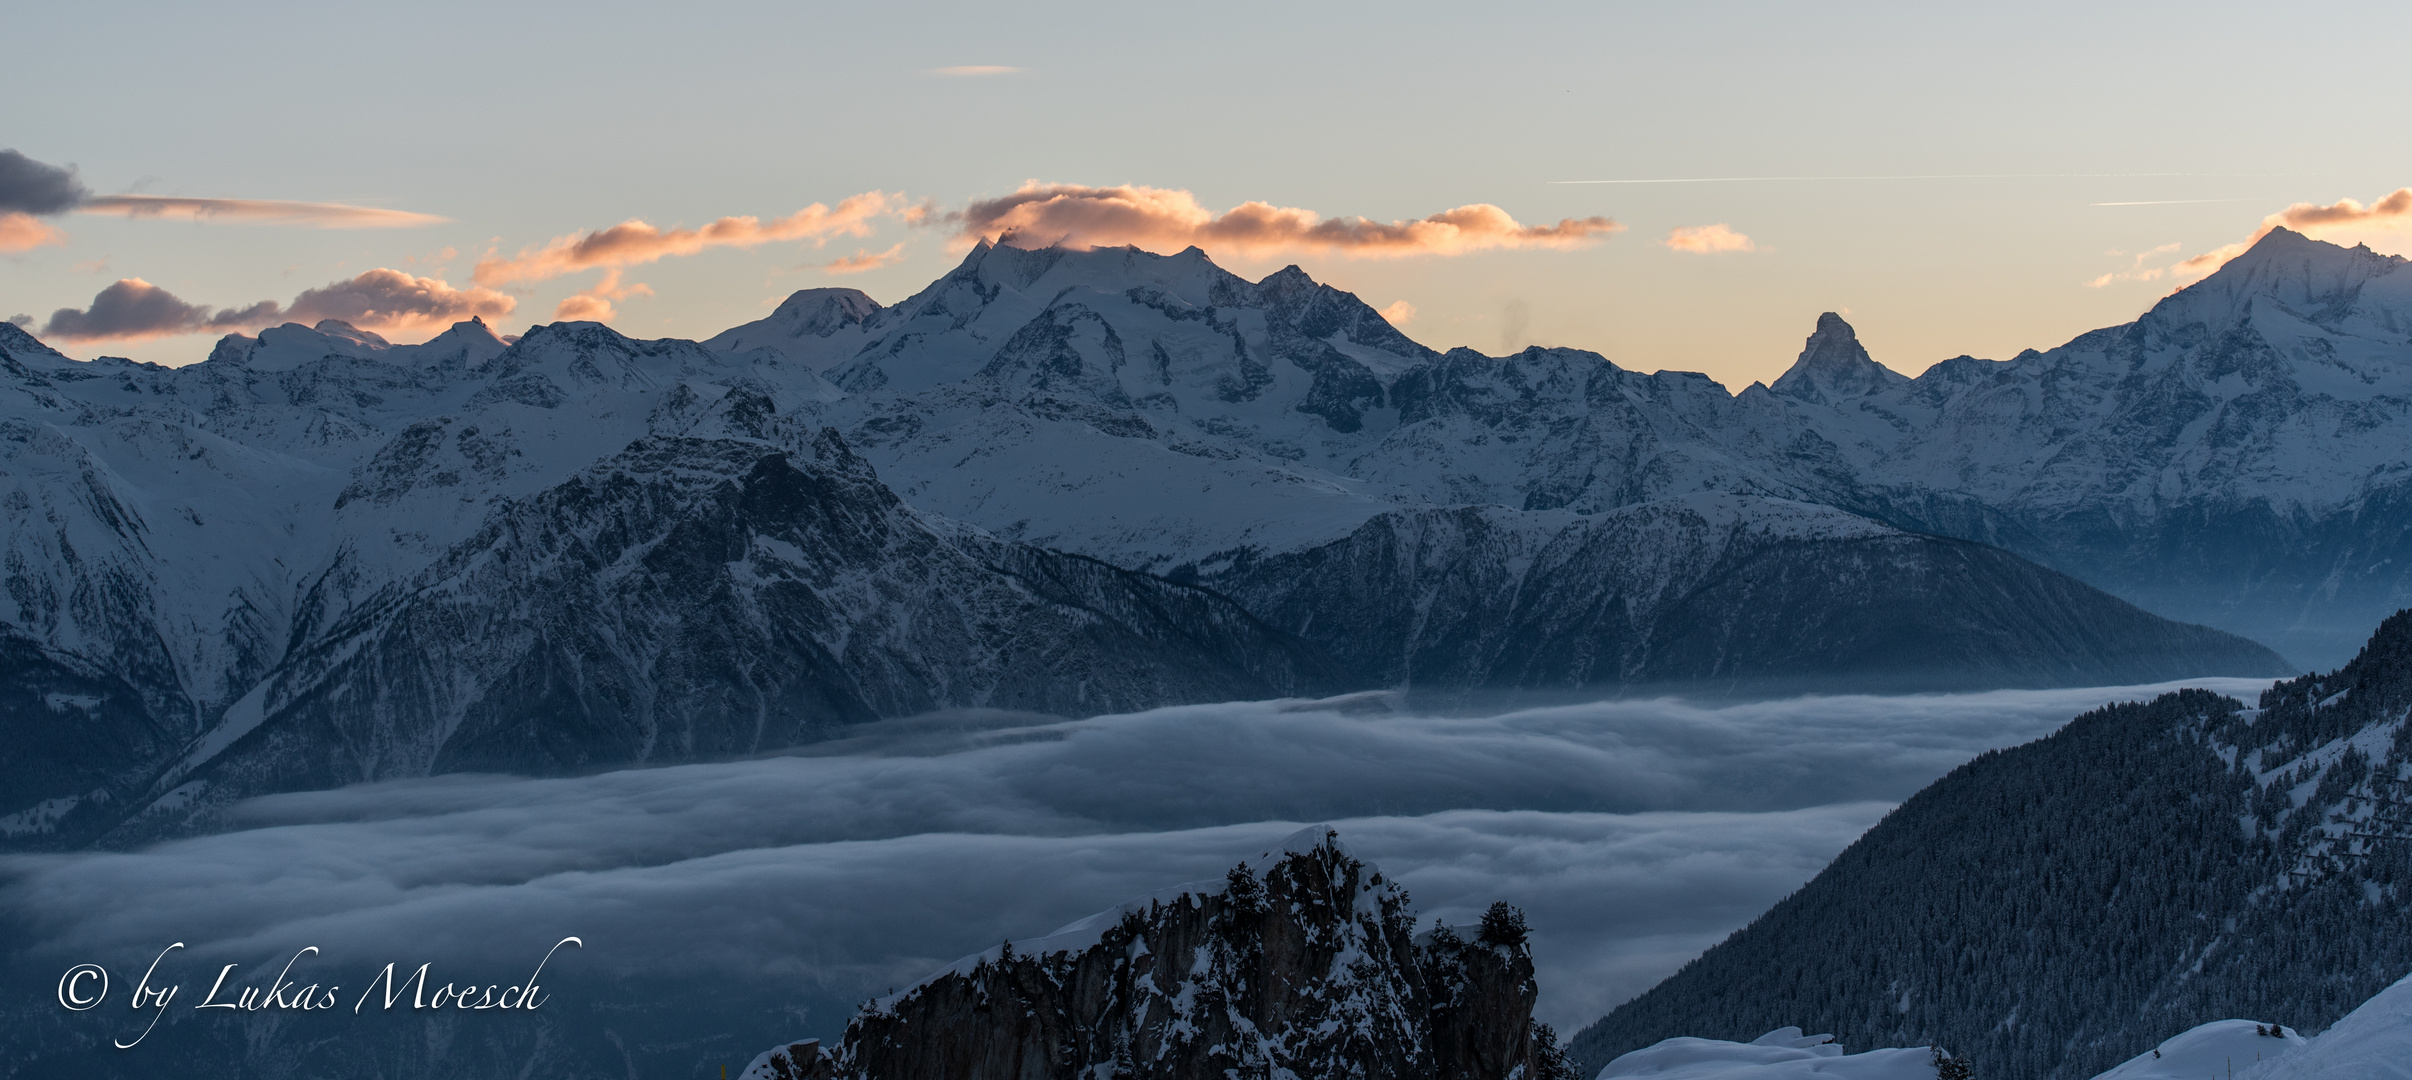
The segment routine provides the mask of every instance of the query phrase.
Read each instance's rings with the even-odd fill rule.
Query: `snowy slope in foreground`
[[[2249,1080],[2402,1080],[2412,1077],[2412,977],[2406,977],[2382,991],[2293,1054],[2244,1076]]]
[[[2243,1075],[2254,1065],[2289,1058],[2312,1043],[2290,1028],[2240,1019],[2226,1019],[2203,1024],[2180,1034],[2096,1077],[2095,1080],[2186,1080]],[[2263,1034],[2274,1029],[2280,1034]]]
[[[1936,1073],[1929,1048],[1881,1048],[1850,1055],[1829,1035],[1805,1035],[1798,1026],[1776,1029],[1749,1043],[1689,1037],[1672,1038],[1616,1058],[1598,1074],[1598,1080],[1645,1078],[1652,1080],[1805,1080],[1822,1077],[1837,1080],[1932,1080]]]

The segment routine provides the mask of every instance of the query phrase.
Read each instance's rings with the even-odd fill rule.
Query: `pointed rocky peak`
[[[1775,393],[1795,399],[1833,405],[1871,395],[1909,379],[1875,362],[1858,340],[1854,328],[1835,312],[1821,313],[1816,328],[1793,366],[1770,387]]]
[[[474,316],[470,319],[454,323],[444,331],[424,344],[429,346],[476,343],[491,343],[498,347],[508,343],[479,317]]]
[[[1257,287],[1261,293],[1269,297],[1292,295],[1311,291],[1319,287],[1318,283],[1298,265],[1291,264],[1259,281]]]
[[[1257,302],[1266,309],[1269,318],[1311,340],[1330,341],[1337,335],[1343,341],[1385,352],[1410,362],[1435,358],[1439,353],[1408,338],[1379,313],[1355,294],[1319,283],[1294,263],[1260,280],[1253,288]],[[1396,364],[1376,362],[1375,366],[1386,374],[1395,374]],[[1357,356],[1361,362],[1370,358]]]
[[[15,321],[0,321],[0,351],[12,354],[20,352],[47,351],[47,347]]]
[[[2316,322],[2326,322],[2350,312],[2365,282],[2394,273],[2406,264],[2402,257],[2380,254],[2361,244],[2349,249],[2278,226],[2201,281],[2180,290],[2156,304],[2146,318],[2170,327],[2198,322],[2217,332],[2249,317],[2257,301],[2272,300]]]
[[[17,323],[8,321],[0,321],[0,356],[14,359],[21,362],[54,362],[75,363],[72,360],[44,343]]]
[[[50,348],[14,322],[0,321],[0,369],[27,385],[50,385],[42,372],[49,371],[55,373],[62,368],[72,368],[77,362]]]
[[[469,320],[457,322],[440,334],[419,345],[402,347],[395,352],[421,364],[457,363],[469,366],[481,364],[499,355],[508,348],[509,343],[497,335],[479,318],[474,316]]]

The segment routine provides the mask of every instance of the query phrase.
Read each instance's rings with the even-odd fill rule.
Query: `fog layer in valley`
[[[238,962],[237,981],[315,944],[296,972],[344,987],[341,1010],[286,1019],[334,1035],[375,967],[434,962],[438,980],[514,983],[553,940],[575,934],[587,944],[555,958],[547,982],[563,1013],[584,1010],[642,1043],[678,1040],[646,1025],[696,1022],[688,1009],[649,1011],[626,996],[675,985],[742,1046],[839,1031],[855,1004],[1004,939],[1030,937],[1163,884],[1209,878],[1307,822],[1332,822],[1352,849],[1407,884],[1423,918],[1465,922],[1495,899],[1530,913],[1545,1019],[1569,1031],[1650,985],[1796,887],[1901,798],[1980,751],[2033,739],[2099,703],[2149,698],[2160,686],[1900,697],[1822,697],[1708,707],[1668,700],[1604,702],[1467,716],[1404,715],[1390,696],[1186,707],[1068,722],[1030,715],[958,714],[866,725],[859,736],[777,757],[542,780],[462,775],[263,798],[237,807],[232,831],[131,852],[12,857],[0,862],[0,901],[19,997],[48,999],[50,982],[71,963],[100,962],[128,983],[169,942],[189,943],[160,969],[197,999],[221,964]],[[2264,682],[2206,679],[2193,683],[2250,699]],[[115,1037],[124,1012],[75,1014]]]

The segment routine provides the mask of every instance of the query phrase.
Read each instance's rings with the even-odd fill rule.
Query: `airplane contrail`
[[[2191,199],[2103,202],[2089,203],[2088,206],[2099,207],[2139,206],[2212,203],[2227,203],[2258,200],[2235,198],[2220,198],[2218,199]]]
[[[1808,181],[1886,181],[1964,179],[2055,179],[2078,178],[2147,178],[2203,176],[2234,176],[2243,174],[2209,174],[2182,172],[2148,172],[2144,173],[2036,174],[1924,174],[1890,175],[1768,176],[1629,179],[1554,180],[1545,183],[1556,185],[1591,184],[1655,184]]]

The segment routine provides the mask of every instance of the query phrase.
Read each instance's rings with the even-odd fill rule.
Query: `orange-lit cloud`
[[[400,270],[381,268],[367,271],[351,279],[304,291],[286,308],[278,320],[311,323],[331,318],[383,334],[410,334],[441,329],[476,316],[491,321],[506,317],[517,307],[514,297],[482,287],[458,289],[439,279],[415,276]]]
[[[2348,197],[2331,204],[2297,203],[2280,212],[2267,217],[2248,238],[2181,261],[2170,268],[2173,277],[2196,278],[2210,274],[2245,251],[2277,227],[2284,226],[2316,238],[2330,239],[2344,233],[2393,232],[2412,229],[2412,187],[2397,189],[2368,206]]]
[[[823,265],[824,271],[834,275],[857,273],[892,265],[902,260],[903,242],[898,243],[881,252],[873,253],[861,248],[854,255],[839,258]]]
[[[655,294],[650,286],[640,283],[621,285],[622,269],[612,268],[596,286],[563,299],[557,306],[554,315],[555,321],[584,321],[607,322],[616,317],[615,301],[638,295],[650,296]]]
[[[0,213],[0,252],[26,251],[38,246],[63,244],[64,234],[30,214],[19,212]]]
[[[1756,250],[1755,243],[1746,235],[1734,232],[1725,222],[1701,226],[1677,227],[1670,230],[1663,244],[1674,251],[1701,254],[1732,252],[1748,252]]]
[[[1418,313],[1418,309],[1408,301],[1398,300],[1380,310],[1379,314],[1388,322],[1395,326],[1401,326],[1413,320]]]
[[[2084,283],[2090,288],[2102,288],[2119,281],[2150,281],[2157,280],[2170,273],[2172,268],[2167,266],[2147,266],[2146,263],[2176,252],[2183,246],[2177,243],[2169,243],[2132,255],[2132,263],[2129,267],[2103,274]],[[2113,256],[2124,256],[2125,252],[2114,251],[2107,253]]]
[[[295,226],[325,229],[365,229],[418,227],[444,223],[450,219],[428,214],[342,204],[268,200],[228,199],[138,195],[114,195],[87,198],[75,207],[77,212],[139,218]]]
[[[245,307],[216,310],[185,302],[164,289],[138,278],[121,279],[100,291],[86,309],[58,308],[43,326],[41,337],[71,342],[130,341],[201,332],[249,331],[286,322],[314,323],[331,318],[377,333],[407,333],[441,328],[473,316],[495,319],[508,315],[517,303],[512,297],[485,288],[457,289],[442,281],[382,268],[298,294],[289,306],[266,300]]]
[[[1025,69],[1019,67],[995,65],[963,65],[931,69],[933,74],[958,77],[969,77],[1023,74]]]
[[[834,235],[869,236],[873,219],[908,212],[902,196],[874,191],[843,199],[834,210],[819,202],[767,224],[752,216],[725,217],[699,228],[662,230],[637,218],[600,231],[557,238],[541,249],[525,249],[512,258],[481,258],[472,274],[476,284],[487,286],[544,280],[585,269],[642,265],[667,257],[689,255],[715,246],[751,247],[770,242],[809,240],[818,246]]]
[[[1623,229],[1606,217],[1569,218],[1552,225],[1522,225],[1496,205],[1466,205],[1413,221],[1377,222],[1361,217],[1327,219],[1307,210],[1251,201],[1218,215],[1202,207],[1190,191],[1130,185],[1106,188],[1031,182],[1007,197],[973,202],[962,212],[947,215],[963,239],[1015,237],[1018,241],[1079,247],[1130,245],[1162,251],[1194,246],[1253,256],[1305,251],[1334,251],[1354,257],[1394,257],[1459,254],[1490,249],[1580,247]]]

